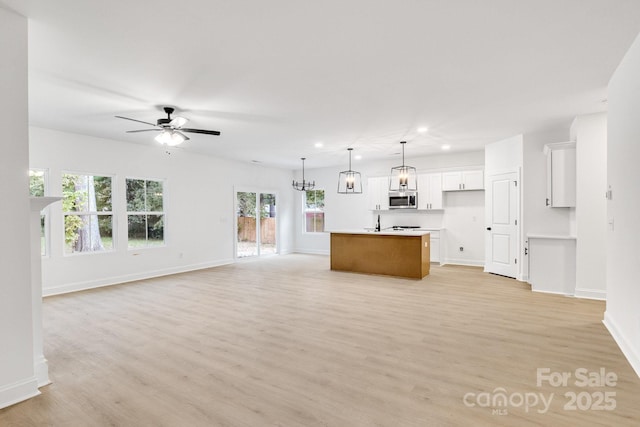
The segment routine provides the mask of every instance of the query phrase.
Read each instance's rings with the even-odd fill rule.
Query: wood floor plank
[[[49,298],[44,301],[45,354],[49,360],[53,384],[42,389],[42,395],[0,411],[0,425],[5,426],[548,426],[637,426],[640,419],[640,382],[601,322],[605,303],[530,292],[528,285],[468,267],[432,266],[430,275],[420,281],[331,271],[328,257],[296,254],[269,258]],[[536,385],[538,367],[575,374],[577,368],[612,371],[619,377],[615,387],[578,387],[573,377],[567,386]],[[507,395],[554,395],[547,413],[539,413],[540,405],[527,409],[515,404],[468,407],[464,402],[465,395],[491,394],[502,389]],[[589,398],[603,392],[615,392],[615,410],[567,410],[565,393],[589,393]]]

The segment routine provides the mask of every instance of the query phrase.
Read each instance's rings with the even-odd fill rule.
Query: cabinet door
[[[387,177],[375,177],[373,178],[368,178],[367,184],[368,210],[388,210],[388,187],[389,183]]]
[[[576,152],[575,143],[570,142],[564,143],[555,143],[545,145],[544,152],[547,157],[547,191],[545,205],[552,207],[575,207],[576,203]]]
[[[462,171],[462,190],[480,190],[484,189],[484,175],[482,170],[475,170],[471,171]]]
[[[429,174],[429,209],[443,209],[442,181],[442,174],[439,173],[435,174]]]
[[[389,210],[389,177],[379,177],[378,180],[378,198],[379,202],[378,202],[380,210]]]
[[[431,202],[430,191],[430,175],[421,174],[417,176],[418,194],[418,199],[417,210],[426,210],[430,208],[429,206]]]
[[[438,238],[431,238],[430,241],[430,262],[440,262],[440,239]]]
[[[461,172],[446,172],[442,174],[442,191],[454,191],[461,190],[462,176]]]
[[[576,203],[576,149],[563,149],[561,150],[554,150],[550,152],[551,162],[551,207],[575,207]]]
[[[367,183],[367,187],[368,209],[371,210],[377,210],[379,205],[379,183],[380,181],[376,178],[368,178]]]

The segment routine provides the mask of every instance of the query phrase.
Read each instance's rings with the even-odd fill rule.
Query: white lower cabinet
[[[430,232],[430,262],[435,263],[444,264],[444,240],[442,240],[440,236],[444,234],[445,230],[441,229],[422,229]]]

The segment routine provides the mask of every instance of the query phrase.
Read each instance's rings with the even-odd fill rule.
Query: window
[[[113,250],[113,225],[112,202],[112,178],[104,176],[63,174],[62,179],[65,241],[65,254],[108,251]]]
[[[305,231],[309,233],[324,232],[324,190],[309,190],[305,192],[304,211]]]
[[[37,197],[41,197],[45,196],[46,176],[46,171],[39,169],[29,169],[30,192],[30,196]],[[47,237],[48,231],[47,210],[46,208],[41,211],[40,221],[41,237],[41,256],[47,256]]]
[[[161,181],[138,179],[126,179],[126,186],[127,209],[128,223],[128,248],[134,248],[160,246],[164,245],[164,220],[163,197],[163,182]]]

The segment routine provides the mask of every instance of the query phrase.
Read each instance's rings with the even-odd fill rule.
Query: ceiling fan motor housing
[[[166,127],[172,120],[170,116],[175,111],[174,108],[170,107],[164,107],[163,109],[166,114],[167,114],[167,118],[161,118],[157,120],[157,125],[162,127]]]

